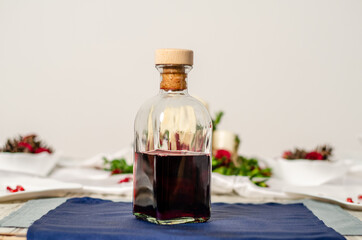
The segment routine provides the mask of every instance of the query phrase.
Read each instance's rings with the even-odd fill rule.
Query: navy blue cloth
[[[91,198],[74,198],[69,200],[49,212],[31,225],[27,234],[27,240],[63,239],[72,240],[86,239],[93,240],[156,239],[165,239],[169,240],[186,239],[289,239],[346,239],[341,235],[327,226],[302,204],[278,204],[274,203],[260,204],[234,204],[218,203],[212,204],[212,217],[207,223],[193,223],[174,225],[158,225],[138,220],[132,215],[132,204]]]

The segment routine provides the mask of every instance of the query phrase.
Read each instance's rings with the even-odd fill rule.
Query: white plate
[[[78,191],[82,190],[82,185],[78,184],[61,182],[56,180],[46,178],[42,178],[27,176],[21,176],[4,172],[0,172],[0,202],[17,200],[34,198],[49,197],[53,197],[62,196],[66,192]],[[24,191],[12,193],[7,190],[7,186],[8,186],[14,189],[18,185],[20,185],[26,190]]]
[[[297,196],[301,196],[305,197],[305,196],[321,200],[332,203],[337,204],[347,209],[356,210],[362,211],[362,200],[358,200],[358,195],[362,195],[362,186],[342,186],[324,185],[326,186],[310,187],[301,187],[297,186],[293,187],[289,186],[284,188],[285,192]],[[350,197],[354,203],[347,202],[346,199]]]
[[[340,177],[346,174],[351,167],[353,163],[349,160],[341,160],[333,162],[327,161],[310,160],[300,159],[292,160],[288,160],[281,158],[276,159],[264,159],[273,170],[273,175],[278,178],[290,184],[298,186],[317,186],[325,183],[332,180]]]

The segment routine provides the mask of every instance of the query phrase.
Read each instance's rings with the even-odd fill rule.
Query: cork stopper
[[[160,70],[162,79],[160,86],[161,89],[166,90],[178,91],[187,89],[187,74],[193,64],[193,51],[184,49],[157,49],[155,56],[155,62],[158,69]]]
[[[160,88],[164,90],[171,90],[176,91],[183,90],[187,88],[187,81],[186,83],[187,74],[183,65],[177,65],[175,66],[168,66],[163,68],[163,72],[161,73],[162,79],[162,80],[160,84]]]
[[[158,65],[188,65],[192,66],[193,64],[193,52],[192,50],[182,49],[157,49],[155,55],[155,64]]]

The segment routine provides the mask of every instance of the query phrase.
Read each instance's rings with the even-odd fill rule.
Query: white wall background
[[[236,131],[242,138],[241,153],[274,156],[279,155],[283,150],[297,146],[309,148],[322,143],[334,144],[338,154],[362,154],[362,147],[357,138],[362,132],[362,1],[327,1],[179,1],[57,0],[52,1],[28,0],[0,0],[0,144],[4,143],[6,138],[32,132],[37,133],[56,149],[70,156],[88,157],[99,152],[112,152],[131,145],[133,134],[133,121],[139,106],[150,97],[157,94],[159,85],[158,73],[154,67],[153,56],[155,48],[189,48],[195,51],[195,65],[189,83],[190,93],[201,97],[208,101],[212,112],[224,109],[225,117],[220,128]]]

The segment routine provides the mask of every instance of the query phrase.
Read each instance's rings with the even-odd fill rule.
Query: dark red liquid
[[[210,179],[211,175],[210,162],[210,156],[196,153],[179,151],[150,151],[152,152],[135,153],[134,178],[134,189],[133,212],[136,213],[150,216],[159,220],[166,220],[187,217],[209,219],[210,215]]]

